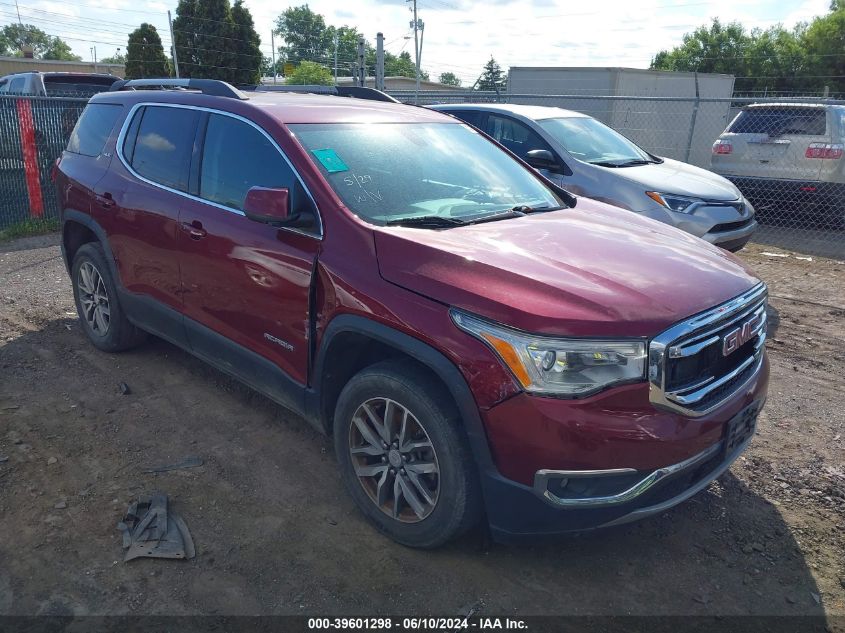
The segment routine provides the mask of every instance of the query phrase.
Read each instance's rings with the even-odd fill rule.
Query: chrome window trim
[[[718,402],[705,409],[693,409],[672,398],[665,390],[665,361],[670,357],[672,348],[679,349],[675,344],[680,338],[698,333],[689,343],[711,335],[723,326],[720,322],[742,319],[758,310],[762,307],[765,313],[767,290],[765,283],[761,282],[748,291],[720,305],[678,323],[653,338],[649,345],[647,369],[649,385],[649,399],[655,407],[683,414],[688,417],[697,418],[708,414],[724,404],[732,395],[740,391],[755,379],[763,363],[766,333],[761,323],[760,338],[752,355],[743,370],[747,370],[749,365],[753,365],[753,369],[747,379],[737,386],[727,395]],[[742,372],[735,370],[725,376],[719,376],[704,389],[711,391]],[[688,387],[678,391],[689,391]]]
[[[135,171],[123,155],[123,147],[126,135],[133,119],[138,110],[143,107],[160,107],[179,108],[205,112],[230,117],[243,122],[253,127],[266,137],[281,156],[303,188],[314,207],[317,223],[317,233],[309,232],[290,227],[277,227],[281,230],[300,234],[318,240],[322,240],[324,234],[321,214],[314,198],[301,176],[285,153],[271,136],[262,128],[245,117],[229,112],[208,107],[157,102],[139,102],[131,108],[122,126],[117,139],[116,153],[122,165],[136,178],[155,187],[184,197],[199,202],[210,205],[225,211],[246,217],[243,211],[155,182],[141,175]]]

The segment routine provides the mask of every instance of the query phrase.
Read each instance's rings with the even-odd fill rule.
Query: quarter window
[[[67,151],[93,157],[98,156],[102,151],[114,125],[122,110],[122,106],[115,104],[89,104],[85,109],[77,122],[69,139]]]
[[[25,87],[25,77],[15,77],[10,82],[8,91],[11,93],[16,93],[23,94]]]
[[[187,191],[189,170],[197,122],[199,117],[198,112],[191,109],[147,106],[143,111],[136,114],[135,119],[140,117],[135,136],[131,132],[137,121],[132,122],[123,147],[124,155],[138,174],[154,182],[183,191]]]

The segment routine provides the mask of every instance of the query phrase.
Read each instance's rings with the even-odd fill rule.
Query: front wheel
[[[457,414],[448,393],[434,378],[411,364],[400,361],[387,361],[367,368],[352,378],[342,391],[337,404],[334,421],[334,443],[344,482],[359,508],[376,527],[399,543],[416,548],[434,548],[464,532],[476,523],[480,514],[481,502],[477,473]]]

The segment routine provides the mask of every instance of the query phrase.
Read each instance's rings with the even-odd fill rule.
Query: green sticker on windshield
[[[337,154],[333,149],[324,149],[312,150],[312,152],[326,170],[330,173],[335,173],[345,171],[349,169],[345,163]]]

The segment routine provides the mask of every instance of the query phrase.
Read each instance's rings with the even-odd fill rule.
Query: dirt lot
[[[770,396],[751,449],[725,476],[690,502],[639,524],[522,547],[487,545],[477,533],[436,552],[412,551],[387,541],[365,524],[342,489],[329,442],[300,420],[161,340],[120,356],[100,353],[83,339],[54,235],[0,245],[0,614],[459,614],[474,606],[483,614],[814,614],[845,616],[845,262],[765,255],[772,248],[752,246],[742,254],[770,285],[773,326],[769,347],[773,373]],[[167,492],[188,523],[198,549],[193,561],[138,560],[124,565],[117,524],[131,499],[157,489]],[[142,474],[141,468],[175,462],[191,455],[203,458],[204,466],[161,474]],[[118,386],[124,380],[132,392],[123,396]]]

